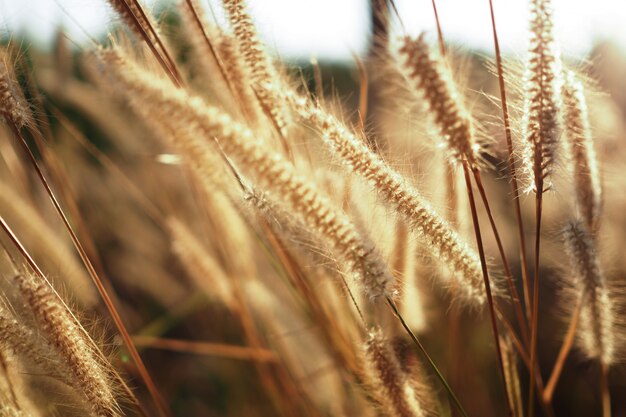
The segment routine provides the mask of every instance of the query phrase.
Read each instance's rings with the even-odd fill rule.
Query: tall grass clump
[[[599,46],[586,67],[560,54],[556,26],[561,15],[548,0],[529,0],[528,51],[519,58],[501,53],[493,1],[489,1],[495,64],[491,75],[484,55],[462,54],[447,41],[448,21],[431,0],[436,33],[414,34],[394,0],[372,1],[373,33],[368,55],[335,64],[313,57],[310,64],[280,58],[254,23],[261,2],[180,0],[152,8],[141,0],[109,0],[113,18],[108,36],[73,49],[61,32],[51,53],[10,40],[0,51],[0,416],[249,416],[314,417],[337,416],[567,416],[622,415],[625,409],[617,393],[623,384],[624,333],[622,280],[626,267],[618,251],[625,244],[621,171],[626,152],[619,84],[610,84],[619,68],[604,68]]]

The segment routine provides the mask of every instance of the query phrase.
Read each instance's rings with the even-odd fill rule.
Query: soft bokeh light
[[[268,44],[275,46],[278,53],[287,57],[308,58],[312,56],[329,59],[349,59],[352,52],[362,52],[368,43],[369,19],[368,1],[362,0],[250,0],[251,9]],[[63,25],[73,41],[79,43],[103,33],[115,17],[105,0],[0,0],[0,12],[3,17],[4,30],[12,33],[16,30],[29,34],[38,42],[49,42],[59,25]],[[626,49],[626,30],[622,30],[626,17],[626,0],[554,0],[556,33],[566,55],[584,56],[597,41],[608,39]],[[468,48],[490,51],[492,47],[488,4],[488,0],[439,0],[438,6],[444,32],[447,39]],[[495,0],[496,15],[504,51],[520,52],[525,48],[528,11],[526,0]],[[405,28],[412,33],[434,30],[434,19],[430,0],[396,0]],[[155,1],[146,1],[153,8]],[[214,4],[213,9],[219,11],[219,6]]]

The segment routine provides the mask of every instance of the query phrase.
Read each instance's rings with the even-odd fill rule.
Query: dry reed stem
[[[372,297],[394,294],[393,279],[380,255],[373,244],[365,241],[349,218],[318,191],[317,187],[297,172],[296,168],[279,154],[267,149],[261,141],[255,140],[255,133],[236,122],[217,108],[206,105],[201,99],[181,89],[176,89],[146,71],[141,69],[122,56],[119,51],[104,51],[100,54],[109,65],[131,101],[136,103],[138,109],[148,109],[151,117],[156,117],[164,121],[173,120],[194,126],[200,135],[208,141],[215,137],[224,153],[235,159],[241,168],[253,173],[257,181],[274,193],[283,197],[282,202],[308,225],[320,241],[334,249],[339,257],[348,264],[348,269],[357,275],[363,291]],[[207,142],[205,153],[216,152]]]
[[[501,379],[503,386],[505,397],[507,410],[507,414],[512,417],[513,413],[513,409],[510,399],[510,394],[504,366],[504,359],[501,347],[497,319],[491,287],[487,264],[480,228],[470,176],[470,165],[468,161],[464,159],[463,164],[464,174],[474,229],[475,236],[479,254],[485,290],[489,311],[491,326],[494,338]],[[497,231],[494,226],[494,233]]]
[[[397,172],[388,165],[377,155],[365,145],[363,141],[333,116],[303,97],[290,93],[286,93],[295,110],[301,117],[309,121],[320,130],[324,141],[341,159],[351,170],[367,179],[380,195],[402,215],[412,230],[416,230],[427,245],[424,246],[430,250],[433,258],[443,261],[444,265],[454,272],[452,277],[460,290],[461,297],[470,305],[482,305],[485,301],[483,282],[479,257],[448,223],[435,211],[427,200]]]
[[[466,158],[472,166],[478,162],[480,147],[476,141],[471,116],[464,106],[462,98],[458,92],[446,63],[430,46],[425,40],[423,34],[416,38],[404,37],[398,50],[392,54],[410,86],[410,91],[417,96],[417,100],[426,102],[429,112],[440,134],[442,144],[447,151],[449,160],[454,163],[459,163]]]
[[[602,190],[599,169],[590,125],[588,111],[582,85],[577,79],[573,72],[567,71],[563,91],[563,109],[564,117],[563,124],[569,147],[574,178],[575,191],[578,210],[584,220],[589,231],[597,233],[602,207]]]
[[[249,360],[261,362],[277,362],[277,355],[272,351],[267,349],[253,348],[250,347],[208,342],[183,340],[152,337],[146,336],[134,336],[133,339],[137,346],[145,347],[155,349],[167,350],[175,352],[190,353],[202,355],[241,360]]]
[[[108,2],[126,23],[132,31],[145,41],[159,63],[168,75],[174,84],[178,86],[183,85],[183,81],[177,68],[176,64],[167,50],[166,46],[157,30],[157,25],[153,22],[149,13],[147,13],[138,0],[108,0]]]
[[[76,323],[45,282],[39,282],[32,274],[17,275],[16,280],[23,298],[29,306],[46,337],[64,360],[73,377],[73,386],[81,394],[96,416],[111,417],[121,414],[110,385],[108,372],[93,351],[82,330],[79,330]]]
[[[493,37],[499,88],[501,102],[503,123],[507,145],[507,161],[514,205],[520,249],[519,248],[521,266],[524,302],[527,322],[531,321],[530,287],[528,275],[528,268],[524,227],[520,204],[517,171],[512,136],[504,75],[504,71],[500,49],[493,4],[493,0],[489,0]]]
[[[560,377],[564,365],[568,355],[575,341],[582,304],[582,299],[579,299],[576,305],[576,307],[571,317],[567,332],[560,349],[552,371],[544,390],[543,396],[544,402],[551,402],[553,394]]]

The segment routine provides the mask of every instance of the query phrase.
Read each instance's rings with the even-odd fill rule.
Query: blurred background
[[[320,59],[350,61],[352,53],[363,53],[367,48],[369,35],[372,26],[369,0],[250,0],[250,6],[260,31],[269,45],[274,45],[281,57],[307,59],[314,56]],[[38,45],[50,45],[58,28],[62,25],[71,40],[80,45],[92,37],[102,36],[117,19],[105,0],[1,0],[0,4],[1,22],[5,33],[27,37]],[[623,27],[626,17],[626,3],[622,0],[554,0],[556,37],[566,55],[585,57],[597,43],[609,41],[624,50],[626,46],[626,31]],[[446,39],[468,49],[489,53],[492,49],[488,0],[443,0],[438,2],[439,13]],[[522,52],[526,46],[528,13],[526,0],[496,0],[494,3],[502,46],[505,51],[517,54]],[[435,30],[431,0],[397,0],[396,4],[406,29],[411,33]],[[169,2],[148,0],[144,2],[157,11]],[[206,5],[219,14],[220,8],[215,0],[201,0]]]

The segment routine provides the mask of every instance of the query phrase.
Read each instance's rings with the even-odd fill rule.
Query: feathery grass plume
[[[58,361],[53,349],[51,345],[30,328],[23,323],[19,322],[8,308],[0,304],[0,347],[9,350],[14,356],[19,357],[21,363],[29,362],[36,366],[48,376],[53,377],[68,384],[72,383],[65,373],[67,367]]]
[[[245,0],[224,0],[223,5],[238,43],[238,50],[247,67],[247,76],[234,81],[252,83],[253,89],[262,107],[271,119],[274,125],[282,136],[286,137],[288,129],[288,109],[283,99],[274,92],[279,91],[281,82],[271,60],[257,34],[256,29],[251,17],[247,11]]]
[[[616,313],[613,299],[600,266],[598,256],[593,237],[586,229],[582,222],[572,221],[566,225],[563,235],[571,267],[572,287],[576,289],[577,294],[582,300],[577,342],[580,348],[589,358],[598,360],[605,365],[609,365],[614,362],[616,345],[615,329]]]
[[[446,148],[450,162],[457,163],[467,160],[470,164],[474,165],[478,162],[480,146],[476,141],[471,116],[465,108],[461,94],[459,93],[448,68],[440,54],[426,42],[424,32],[415,39],[408,36],[401,38],[399,48],[391,53],[410,88],[411,93],[420,101],[424,100],[436,126],[441,135],[442,144]]]
[[[371,386],[370,393],[375,400],[381,405],[386,415],[396,417],[419,417],[429,415],[420,400],[420,393],[415,390],[415,385],[411,384],[401,366],[393,350],[379,328],[370,332],[365,348],[365,361],[366,383]]]
[[[235,306],[235,300],[232,287],[228,276],[216,259],[208,252],[188,228],[179,220],[171,217],[168,221],[168,227],[173,238],[173,250],[180,259],[185,268],[198,287],[202,289],[209,296],[222,302],[227,306],[231,308]]]
[[[167,122],[171,120],[195,127],[199,136],[208,141],[215,137],[224,152],[235,160],[241,168],[253,174],[258,182],[276,194],[282,196],[285,205],[316,233],[317,238],[335,250],[337,255],[349,265],[348,269],[358,274],[364,291],[373,297],[394,294],[393,279],[379,253],[371,242],[365,241],[349,218],[327,198],[320,193],[315,185],[297,172],[296,168],[281,155],[268,149],[262,140],[257,140],[253,132],[218,109],[207,105],[198,97],[191,95],[183,89],[178,89],[140,68],[123,57],[118,50],[101,51],[101,56],[114,72],[122,90],[136,107],[149,111],[149,116]],[[204,152],[215,152],[215,148],[207,143]]]
[[[592,233],[597,231],[602,205],[602,189],[597,159],[589,119],[587,106],[582,84],[572,71],[567,71],[563,89],[563,124],[571,155],[571,161],[574,177],[575,190],[578,209],[585,221],[587,227]]]
[[[102,417],[114,417],[119,415],[119,408],[109,382],[108,372],[93,351],[84,333],[46,282],[42,282],[30,274],[20,274],[15,277],[21,294],[32,312],[45,337],[64,361],[71,373],[72,385],[88,404],[95,416]]]
[[[0,48],[0,112],[5,121],[14,125],[19,128],[32,123],[32,114],[29,106],[18,83],[13,67],[11,54],[6,47]]]
[[[84,269],[66,243],[61,240],[57,234],[35,210],[14,191],[8,186],[0,181],[0,208],[3,214],[15,223],[28,239],[28,242],[32,244],[32,248],[35,253],[41,255],[45,265],[53,265],[64,274],[64,282],[71,289],[72,293],[83,306],[90,307],[96,305],[99,300],[97,293]]]
[[[552,8],[550,0],[531,0],[531,11],[530,32],[531,36],[524,78],[524,108],[522,124],[522,166],[526,191],[541,192],[550,188],[551,184],[551,175],[558,157],[559,145],[559,135],[558,114],[560,105],[559,94],[562,82],[560,56],[553,38]]]
[[[303,97],[288,91],[287,96],[298,114],[320,129],[324,141],[341,159],[351,170],[367,179],[380,195],[400,213],[410,225],[411,229],[417,231],[425,243],[424,247],[429,249],[434,259],[439,259],[454,273],[450,278],[455,280],[463,299],[472,305],[482,305],[486,300],[481,266],[479,256],[458,234],[447,221],[436,212],[425,198],[397,172],[388,165],[351,131],[333,116]],[[494,281],[494,290],[498,287]]]
[[[244,114],[248,120],[253,125],[258,122],[261,109],[259,108],[258,101],[255,96],[255,91],[251,86],[246,73],[241,57],[238,53],[236,40],[227,34],[223,34],[218,40],[216,45],[218,54],[222,61],[226,72],[226,76],[229,82],[233,87],[236,98]]]

